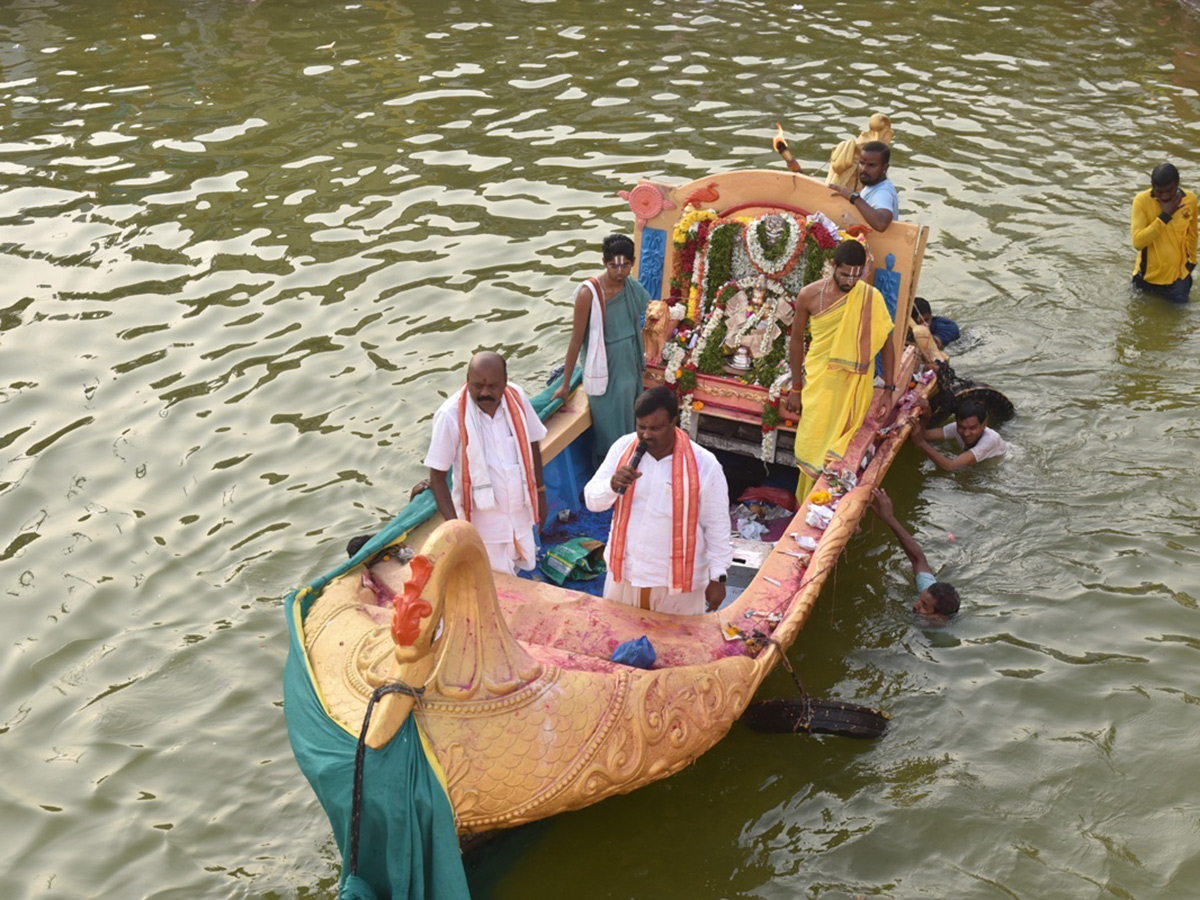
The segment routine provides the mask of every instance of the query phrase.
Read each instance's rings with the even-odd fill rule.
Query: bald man
[[[507,382],[506,361],[498,354],[487,350],[474,355],[468,367],[466,383],[440,406],[435,415],[430,446],[424,463],[430,468],[431,487],[439,510],[444,519],[463,518],[475,525],[487,549],[492,570],[510,573],[534,568],[537,559],[533,526],[546,518],[546,501],[539,441],[548,434],[521,387]]]

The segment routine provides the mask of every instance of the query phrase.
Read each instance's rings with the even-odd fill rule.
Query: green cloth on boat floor
[[[593,538],[581,536],[547,548],[544,557],[540,563],[540,569],[551,581],[560,586],[567,580],[582,581],[590,580],[606,573],[607,569],[603,557],[604,543]]]

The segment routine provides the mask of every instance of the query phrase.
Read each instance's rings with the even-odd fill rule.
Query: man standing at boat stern
[[[492,570],[515,574],[517,569],[533,569],[536,563],[535,523],[546,520],[546,501],[539,441],[548,434],[521,387],[507,382],[506,362],[499,354],[483,350],[473,356],[468,367],[466,384],[440,406],[434,417],[432,438],[425,462],[430,469],[431,486],[438,510],[445,519],[462,518],[474,524],[486,546]],[[452,489],[447,473],[453,467]]]
[[[878,232],[886,231],[893,221],[899,221],[898,192],[887,173],[890,163],[890,147],[881,141],[870,141],[862,146],[858,164],[858,181],[861,186],[860,190],[853,191],[848,187],[838,184],[830,185],[833,194],[848,200],[869,227]]]
[[[597,513],[616,505],[605,556],[608,567],[604,598],[649,610],[680,614],[699,614],[717,609],[726,596],[726,574],[732,560],[731,531],[727,482],[719,462],[709,450],[696,444],[677,425],[679,411],[676,397],[667,387],[656,387],[641,393],[634,406],[636,432],[617,439],[584,491],[587,508]]]
[[[1151,172],[1151,188],[1136,195],[1132,205],[1131,236],[1133,246],[1138,254],[1131,285],[1138,290],[1159,295],[1174,303],[1188,303],[1193,280],[1192,273],[1197,261],[1197,198],[1195,193],[1181,189],[1178,169],[1172,163],[1161,163]]]

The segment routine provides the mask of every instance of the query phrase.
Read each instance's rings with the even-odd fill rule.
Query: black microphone
[[[629,464],[636,470],[648,449],[648,442],[643,439],[638,443],[633,456]],[[617,490],[617,494],[624,495],[628,486],[627,484]]]

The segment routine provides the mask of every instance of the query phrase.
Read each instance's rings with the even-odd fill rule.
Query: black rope
[[[381,685],[373,691],[367,705],[360,734],[357,741],[352,798],[350,849],[349,853],[350,875],[357,875],[357,869],[361,816],[363,777],[367,732],[375,704],[387,694],[400,693],[413,697],[419,702],[425,691],[425,687],[414,688],[402,682]]]
[[[811,722],[812,716],[812,703],[811,699],[787,657],[786,651],[778,640],[772,637],[767,640],[775,646],[779,653],[781,664],[791,677],[798,689],[802,703],[803,713],[803,719],[798,721],[794,731],[803,728],[807,729]]]

